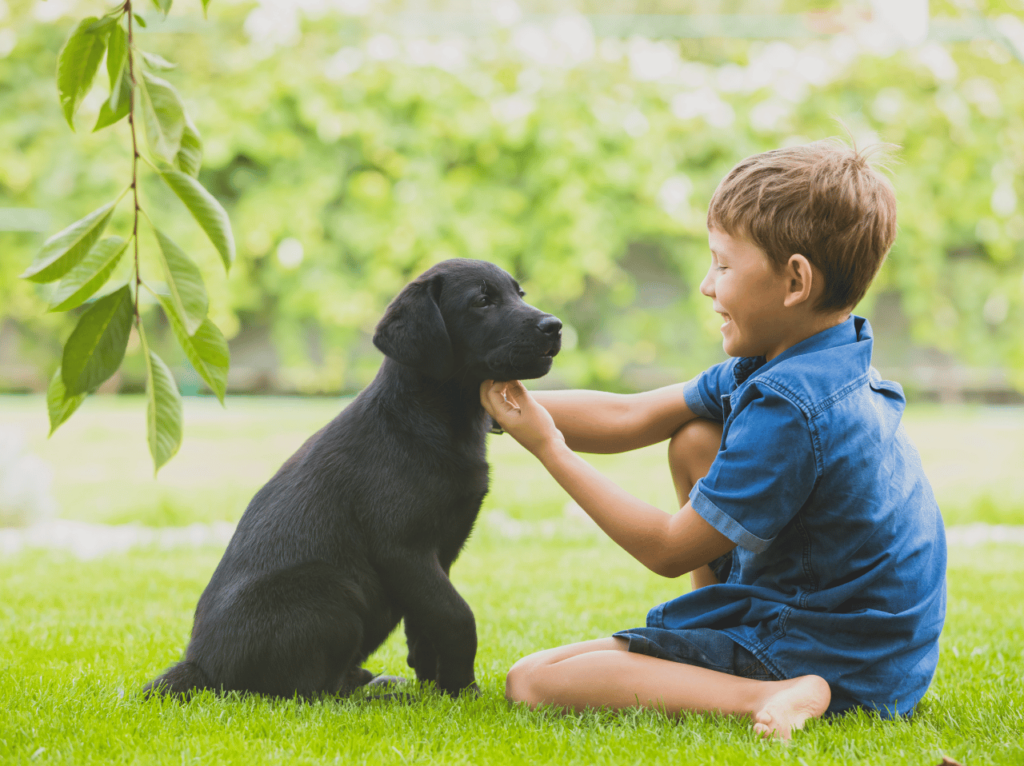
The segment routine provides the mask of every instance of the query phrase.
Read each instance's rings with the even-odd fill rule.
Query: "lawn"
[[[45,403],[40,397],[0,397],[0,427],[20,431],[30,451],[49,461],[54,470],[54,492],[62,517],[102,523],[138,522],[156,526],[181,525],[196,521],[237,520],[254,492],[303,441],[341,410],[347,400],[231,397],[225,409],[210,398],[186,398],[185,440],[180,452],[153,481],[152,463],[145,442],[145,401],[137,397],[91,397],[49,440]],[[1020,467],[1024,464],[1024,408],[940,407],[929,405],[909,408],[903,421],[919,450],[948,525],[973,522],[1024,524],[1024,481],[1020,481]],[[540,520],[561,517],[567,496],[508,436],[491,440],[492,490],[485,503],[485,513],[496,509],[516,519]],[[669,510],[676,500],[665,470],[663,444],[621,456],[590,456],[593,463],[641,498]]]
[[[650,574],[569,511],[559,490],[506,436],[492,442],[494,487],[474,536],[453,570],[453,580],[475,610],[480,638],[477,671],[483,693],[479,699],[453,701],[425,692],[409,703],[334,701],[314,704],[201,696],[186,704],[139,699],[137,689],[179,656],[186,643],[194,604],[219,558],[219,550],[136,551],[85,562],[54,552],[26,551],[0,564],[0,763],[486,763],[937,764],[944,753],[966,764],[1024,764],[1024,648],[1024,558],[1017,547],[951,548],[948,615],[938,675],[912,721],[884,722],[864,714],[812,724],[787,747],[755,741],[746,721],[695,716],[672,721],[656,713],[560,715],[511,708],[502,697],[505,671],[517,658],[530,651],[642,624],[647,607],[677,595],[687,585]],[[155,483],[144,445],[141,401],[114,399],[90,401],[47,443],[42,401],[0,397],[0,423],[24,430],[31,450],[54,464],[54,488],[63,516],[92,521],[170,524],[237,518],[250,494],[302,440],[342,405],[326,400],[232,400],[227,411],[203,401],[188,402],[185,447]],[[908,413],[908,428],[918,444],[948,520],[1024,523],[1024,493],[1014,473],[1024,461],[1024,414],[1017,410],[922,409]],[[597,458],[595,462],[632,491],[668,509],[673,504],[658,448],[626,456]],[[395,636],[367,663],[375,671],[404,673],[403,645]]]

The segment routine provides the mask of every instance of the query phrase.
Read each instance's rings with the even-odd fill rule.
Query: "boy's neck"
[[[825,314],[809,310],[803,317],[795,317],[791,329],[785,333],[778,344],[764,354],[766,361],[769,361],[795,345],[819,333],[841,324],[851,317],[849,309],[838,312]]]

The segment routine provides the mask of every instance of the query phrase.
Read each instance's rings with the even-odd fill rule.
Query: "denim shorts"
[[[701,628],[674,630],[646,627],[618,631],[613,637],[628,639],[628,651],[699,667],[736,676],[765,681],[783,680],[771,671],[749,651],[720,631],[708,628]]]

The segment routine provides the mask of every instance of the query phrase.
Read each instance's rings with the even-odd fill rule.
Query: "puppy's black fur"
[[[481,381],[535,378],[547,373],[560,346],[561,321],[526,304],[516,281],[502,269],[484,262],[458,259],[439,263],[401,290],[378,324],[373,343],[387,355],[374,381],[327,426],[309,439],[253,498],[197,606],[191,640],[184,659],[147,685],[144,690],[183,694],[199,689],[247,691],[285,697],[345,693],[373,678],[361,665],[404,618],[410,664],[419,680],[430,680],[451,696],[475,686],[473,666],[477,643],[474,615],[448,579],[450,566],[467,540],[488,487],[485,436],[491,421],[478,400]]]

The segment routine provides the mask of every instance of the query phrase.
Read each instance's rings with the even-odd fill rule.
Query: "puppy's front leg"
[[[477,646],[475,620],[471,609],[454,588],[435,555],[407,551],[402,554],[392,556],[382,569],[389,593],[406,617],[407,626],[411,625],[415,639],[412,655],[419,676],[420,660],[415,656],[423,643],[433,649],[436,656],[436,674],[433,679],[439,689],[454,697],[467,688],[476,689],[473,665]],[[430,674],[426,667],[428,655],[423,656],[424,673]]]
[[[418,629],[409,616],[404,619],[408,650],[407,664],[414,670],[419,681],[437,681],[438,667],[438,656],[429,640],[424,636],[423,631]]]

